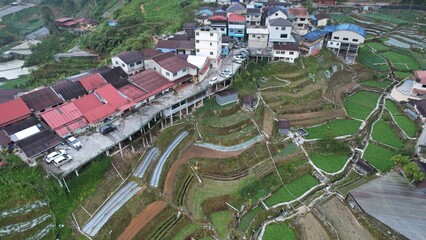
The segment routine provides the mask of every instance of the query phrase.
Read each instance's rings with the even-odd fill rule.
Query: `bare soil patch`
[[[332,109],[334,110],[315,112],[311,112],[296,114],[285,114],[281,115],[281,118],[284,118],[290,120],[294,126],[311,126],[317,124],[322,123],[326,121],[335,119],[339,117],[343,117],[346,116],[346,115],[343,109]]]
[[[243,152],[242,151],[228,152],[223,152],[205,148],[198,146],[192,145],[180,158],[173,162],[167,174],[164,186],[164,190],[163,194],[167,197],[171,199],[173,191],[173,184],[175,180],[176,175],[181,166],[189,160],[196,157],[205,158],[226,158],[239,155]]]
[[[273,131],[274,127],[274,123],[275,123],[272,110],[270,108],[266,107],[265,108],[263,114],[263,129],[268,136],[272,136]]]
[[[297,221],[297,225],[299,225],[301,232],[300,231],[301,237],[300,235],[301,239],[306,240],[315,240],[319,239],[326,240],[331,240],[331,238],[329,234],[321,223],[312,213],[309,213],[304,216],[299,218]]]
[[[372,235],[360,224],[350,210],[336,197],[332,197],[331,199],[321,205],[320,207],[324,212],[327,218],[334,227],[335,228],[340,239],[354,240],[358,239],[361,240],[365,240],[374,239]]]
[[[148,223],[167,206],[167,203],[159,200],[154,202],[150,204],[140,213],[134,218],[128,226],[122,233],[119,237],[118,240],[130,240],[134,238],[147,223]]]

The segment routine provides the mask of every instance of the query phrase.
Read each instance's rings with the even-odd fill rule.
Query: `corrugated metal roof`
[[[136,74],[129,77],[130,81],[136,86],[143,90],[151,95],[156,94],[164,90],[173,86],[173,82],[169,81],[160,74],[154,70],[153,69],[149,69],[142,72]]]
[[[344,31],[351,31],[359,34],[365,38],[366,37],[366,33],[365,29],[357,25],[353,24],[340,24],[336,26],[326,26],[322,29],[327,32]]]
[[[275,18],[277,19],[273,19],[269,20],[269,25],[272,26],[282,26],[291,27],[292,25],[289,21],[283,18]]]
[[[62,100],[51,87],[45,87],[47,88],[42,88],[25,94],[21,96],[21,97],[30,109],[34,111],[39,111],[59,104],[63,102],[63,98]]]
[[[127,64],[134,63],[138,61],[143,61],[143,55],[138,51],[126,51],[128,52],[123,52],[117,55],[118,59],[119,57],[123,62]]]
[[[9,135],[13,135],[13,134],[18,132],[35,125],[39,125],[40,130],[44,129],[43,124],[42,126],[40,122],[35,116],[31,116],[19,121],[14,123],[10,125],[5,127],[4,129],[8,134]]]
[[[45,112],[40,115],[43,120],[54,130],[61,136],[65,135],[70,132],[82,127],[88,124],[87,120],[84,117],[82,113],[73,102],[71,102]]]
[[[7,134],[2,130],[0,130],[0,146],[4,146],[8,145],[11,141]]]
[[[27,90],[21,89],[0,89],[0,103],[6,102],[11,100],[15,99],[15,96],[19,93],[24,92]]]
[[[97,88],[98,88],[107,84],[107,81],[98,73],[94,73],[96,74],[90,74],[84,77],[79,80],[81,84],[85,89],[88,92],[92,91]]]
[[[245,22],[246,20],[247,19],[243,16],[237,14],[231,13],[233,14],[230,14],[228,18],[228,22]]]
[[[53,89],[66,101],[82,96],[86,94],[86,90],[83,87],[78,81],[75,82],[71,81],[65,80],[57,83],[53,86]]]
[[[148,98],[148,93],[137,87],[134,85],[130,84],[128,85],[127,85],[118,89],[118,90],[130,99],[136,103],[144,100]]]
[[[53,133],[46,129],[46,130],[40,132],[34,135],[23,140],[17,142],[17,144],[28,157],[32,157],[42,153],[52,148],[61,143],[62,143],[62,140],[57,136],[53,134]]]
[[[304,17],[308,18],[309,16],[308,12],[306,8],[290,8],[287,10],[289,15],[300,17]]]
[[[197,67],[193,65],[179,57],[175,55],[168,58],[166,58],[160,61],[156,61],[161,67],[173,73],[177,72],[185,68],[188,68],[197,69]]]
[[[327,32],[325,31],[320,30],[316,30],[314,31],[313,31],[303,36],[304,39],[308,41],[314,41],[321,38],[327,34]]]
[[[21,98],[16,98],[18,99],[11,100],[0,104],[0,127],[3,127],[19,121],[20,120],[27,118],[31,113],[30,109],[29,109],[25,103]]]
[[[90,123],[95,123],[106,118],[110,116],[117,111],[115,109],[112,105],[102,103],[94,93],[92,93],[74,101],[74,103],[88,121]]]
[[[106,101],[106,103],[110,105],[114,108],[117,109],[126,104],[130,101],[127,99],[119,93],[117,89],[116,89],[110,84],[107,85],[102,87],[95,90],[95,94],[96,94]]]
[[[373,180],[349,192],[364,211],[375,218],[406,237],[410,239],[426,239],[426,195],[411,185],[403,178],[395,172],[391,172],[379,178]]]

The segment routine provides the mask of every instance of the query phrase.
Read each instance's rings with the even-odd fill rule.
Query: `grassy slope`
[[[351,120],[344,119],[340,119],[342,120],[337,120],[324,124],[315,127],[309,128],[307,130],[309,134],[307,137],[309,139],[314,139],[326,137],[334,137],[346,135],[351,135],[357,132],[361,123],[360,121],[349,119]]]
[[[214,225],[218,234],[221,240],[222,239],[226,239],[230,231],[230,230],[228,226],[233,216],[232,212],[226,211],[219,211],[221,212],[216,212],[212,213],[210,217],[213,225]]]
[[[369,81],[364,81],[359,84],[370,87],[378,88],[382,88],[382,89],[387,87],[388,86],[392,83],[390,80],[385,80],[381,81],[377,80],[367,80]]]
[[[388,100],[385,104],[386,108],[390,111],[399,127],[410,137],[415,137],[417,131],[417,127],[415,123],[406,116],[405,114],[401,113],[401,112],[397,105],[392,101]]]
[[[374,126],[372,134],[372,138],[377,141],[385,144],[389,145],[398,149],[400,149],[404,147],[404,143],[396,133],[389,123],[382,120],[380,120],[374,124]]]
[[[277,240],[275,239],[295,240],[297,239],[294,230],[287,225],[285,224],[271,224],[266,227],[265,232],[263,238],[265,240]]]
[[[315,153],[310,156],[314,164],[321,169],[327,172],[331,173],[339,171],[344,165],[348,159],[348,156],[340,154],[333,153],[325,154],[319,153]]]
[[[389,170],[393,167],[393,164],[390,158],[396,154],[392,151],[388,149],[377,145],[372,143],[370,143],[367,148],[364,154],[364,158],[371,164],[382,172],[385,172]]]
[[[347,112],[349,116],[359,119],[361,119],[365,120],[367,117],[375,107],[380,96],[380,94],[374,92],[360,91],[348,97],[345,101],[344,105]]]

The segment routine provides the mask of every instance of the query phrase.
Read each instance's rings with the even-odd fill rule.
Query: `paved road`
[[[26,3],[25,5],[15,6],[7,6],[0,9],[0,18],[2,18],[7,15],[15,13],[25,9],[28,8],[36,6],[36,4],[30,3]]]

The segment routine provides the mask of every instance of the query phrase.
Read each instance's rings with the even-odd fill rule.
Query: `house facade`
[[[412,89],[413,94],[415,94],[420,97],[423,97],[426,93],[426,70],[422,70],[424,71],[414,71],[414,81]]]
[[[324,31],[320,30],[316,30],[307,34],[302,37],[302,41],[300,41],[300,51],[301,55],[306,56],[316,55],[322,48],[324,43],[325,35],[328,34]]]
[[[246,25],[249,26],[260,26],[261,22],[261,9],[259,8],[249,8],[247,9],[246,18]]]
[[[292,63],[294,63],[297,58],[299,57],[299,46],[296,44],[274,44],[273,47],[273,53],[274,61],[282,61]]]
[[[269,42],[268,46],[271,47],[275,44],[279,43],[283,43],[294,42],[294,40],[291,34],[292,30],[292,25],[288,20],[281,18],[275,18],[277,19],[272,19],[268,21],[267,20],[267,25],[266,25],[269,32]]]
[[[309,20],[310,18],[306,8],[289,8],[288,10],[289,20],[290,18],[293,25],[293,29],[297,34],[302,35],[307,34],[309,30],[308,28]]]
[[[222,34],[222,36],[226,36],[228,33],[227,20],[228,19],[224,16],[216,15],[218,16],[214,16],[209,19],[211,23],[210,25],[213,30],[220,30]]]
[[[221,49],[222,39],[222,32],[219,30],[214,30],[211,28],[200,28],[195,30],[195,40],[196,56],[201,56],[208,57],[213,67],[218,67],[221,63],[221,55],[222,47]]]
[[[257,27],[248,27],[247,29],[248,43],[248,48],[259,49],[267,48],[268,47],[269,37],[269,32],[268,28],[259,26],[255,26]]]
[[[245,34],[245,28],[246,20],[243,16],[236,14],[233,13],[229,15],[228,20],[228,36],[232,38],[237,38],[241,39],[244,38]]]
[[[323,30],[328,32],[327,39],[327,48],[329,48],[336,54],[344,59],[348,63],[354,63],[357,55],[360,44],[364,43],[366,35],[366,31],[362,28],[356,25],[352,24],[341,24],[336,26],[326,26]]]
[[[144,70],[144,64],[143,57],[141,53],[137,51],[127,51],[129,52],[124,52],[112,57],[111,59],[113,67],[120,67],[126,74],[131,75],[141,71]]]

